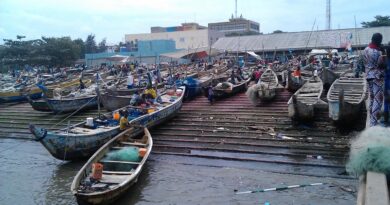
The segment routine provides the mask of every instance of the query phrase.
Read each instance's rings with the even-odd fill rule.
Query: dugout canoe
[[[101,118],[94,118],[93,122],[93,126],[87,126],[86,122],[79,123],[71,126],[55,130],[50,130],[30,125],[30,130],[35,137],[49,152],[54,157],[61,160],[79,160],[90,156],[104,144],[120,132],[118,120],[113,119],[112,113],[108,113],[101,116]],[[127,110],[130,114],[128,119],[130,124],[140,124],[149,128],[157,125],[175,116],[179,111],[181,107],[185,90],[185,87],[179,87],[178,90],[181,90],[181,95],[177,96],[171,96],[167,94],[161,96],[163,102],[153,107],[147,108],[128,106],[121,109],[123,110]]]
[[[317,76],[313,76],[294,94],[292,96],[288,102],[288,115],[293,119],[308,121],[313,119],[314,115],[314,110],[316,105],[321,102],[320,98],[323,91],[323,84],[321,79]]]
[[[87,162],[78,172],[73,181],[71,186],[71,190],[76,199],[79,204],[111,204],[134,184],[135,184],[151,152],[153,145],[153,141],[150,133],[147,128],[135,130],[132,127],[116,136],[100,148]],[[136,150],[143,149],[147,151],[140,161],[136,160],[123,159],[112,161],[114,160],[108,160],[106,156],[114,153],[119,150],[123,150],[126,149],[132,149]],[[95,163],[99,163],[103,165],[102,177],[98,180],[93,180],[92,165]],[[137,134],[141,132],[142,137],[138,139]]]
[[[340,122],[352,122],[360,116],[362,107],[366,104],[364,104],[367,97],[367,82],[364,77],[360,78],[354,78],[346,76],[342,76],[333,83],[329,90],[327,94],[328,105],[329,109],[329,116],[333,121]]]

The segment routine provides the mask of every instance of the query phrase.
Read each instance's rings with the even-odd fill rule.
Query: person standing
[[[132,89],[134,86],[134,78],[132,74],[130,73],[128,74],[127,83],[127,87],[128,89]]]
[[[369,104],[370,122],[370,126],[374,126],[378,125],[380,117],[381,109],[383,104],[384,96],[383,90],[384,80],[384,67],[383,69],[384,61],[380,47],[382,42],[383,36],[379,33],[375,33],[372,37],[371,42],[365,49],[363,52],[366,71],[366,79],[368,83],[369,87],[370,102]]]

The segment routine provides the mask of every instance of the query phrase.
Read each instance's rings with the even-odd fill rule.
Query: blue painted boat
[[[93,126],[87,126],[86,122],[79,123],[62,129],[51,131],[31,125],[30,126],[30,130],[38,142],[39,140],[50,153],[54,157],[61,160],[77,160],[89,157],[105,143],[120,132],[118,121],[114,120],[111,113],[107,114],[103,115],[104,120],[95,118],[93,122]],[[122,108],[127,110],[130,114],[128,119],[130,124],[136,125],[140,124],[149,128],[157,125],[173,117],[181,108],[185,91],[185,87],[181,87],[178,89],[182,91],[180,96],[171,96],[167,94],[161,96],[162,103],[152,109],[150,108],[147,109],[147,114],[143,114],[144,108],[136,107],[129,106]]]

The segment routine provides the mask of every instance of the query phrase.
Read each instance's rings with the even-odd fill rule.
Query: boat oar
[[[244,194],[257,193],[261,192],[276,191],[284,190],[289,189],[302,187],[313,186],[317,186],[326,184],[324,183],[312,183],[312,184],[294,185],[287,186],[283,187],[279,187],[263,189],[248,191],[243,191],[239,192],[238,190],[234,190],[235,194]]]

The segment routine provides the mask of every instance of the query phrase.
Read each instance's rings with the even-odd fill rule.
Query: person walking
[[[384,58],[380,49],[383,37],[380,33],[375,33],[372,37],[371,42],[365,49],[363,52],[364,59],[366,71],[366,79],[368,83],[370,100],[369,106],[370,122],[370,127],[375,126],[379,124],[380,115],[382,106],[383,105],[384,95],[383,87],[384,83]]]

